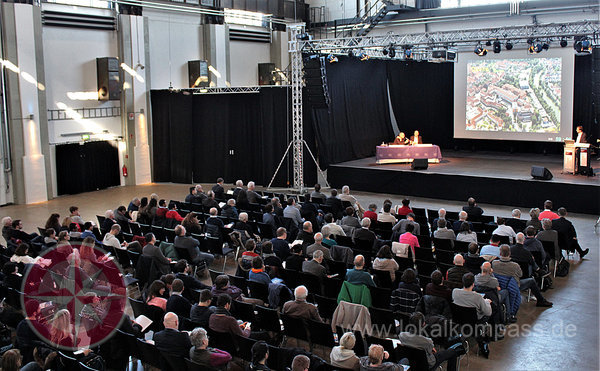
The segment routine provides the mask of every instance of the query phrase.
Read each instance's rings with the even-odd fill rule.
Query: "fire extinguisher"
[[[126,166],[124,165],[122,168],[123,177],[127,177],[128,175],[128,170]]]

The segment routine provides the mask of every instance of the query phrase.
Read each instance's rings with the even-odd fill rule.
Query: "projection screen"
[[[461,52],[454,70],[454,138],[561,142],[572,137],[573,121],[573,100],[574,54],[572,48],[559,48],[553,47],[538,54],[530,54],[525,50],[503,51],[497,54],[490,52],[485,56],[481,57],[473,53]]]

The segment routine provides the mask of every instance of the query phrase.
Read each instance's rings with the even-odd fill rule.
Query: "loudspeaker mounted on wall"
[[[419,159],[415,158],[411,164],[411,169],[414,170],[424,170],[428,169],[428,160],[427,158],[423,158]]]
[[[102,101],[115,100],[120,100],[121,96],[121,87],[119,67],[119,62],[117,58],[111,57],[104,57],[100,58],[96,58],[97,66],[97,76],[98,100]]]
[[[531,175],[534,179],[543,180],[550,180],[554,177],[553,176],[549,169],[539,166],[532,166],[531,169]]]
[[[188,70],[189,88],[210,87],[210,79],[208,67],[208,62],[205,60],[193,60],[188,62]]]

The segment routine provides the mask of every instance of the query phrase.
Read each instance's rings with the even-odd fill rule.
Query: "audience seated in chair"
[[[314,243],[306,248],[306,250],[305,254],[308,256],[312,256],[314,252],[318,250],[322,251],[325,259],[331,260],[331,258],[330,249],[322,245],[323,239],[323,234],[321,233],[316,233],[314,237]]]
[[[370,274],[364,270],[365,260],[364,255],[356,255],[354,261],[354,268],[348,269],[346,275],[345,280],[353,284],[358,285],[362,284],[375,287],[376,286]]]
[[[372,344],[369,348],[368,352],[368,356],[361,357],[359,360],[360,368],[361,371],[374,371],[378,370],[393,371],[400,371],[405,369],[401,365],[390,362],[384,362],[384,360],[387,360],[390,356],[388,352],[384,350],[383,346],[376,344]]]
[[[327,270],[322,264],[324,258],[324,254],[321,250],[317,250],[312,254],[313,258],[310,260],[302,262],[302,272],[312,274],[318,277],[322,283],[327,275]]]
[[[209,323],[209,319],[216,309],[216,307],[210,305],[213,298],[213,296],[210,290],[205,289],[200,292],[199,298],[199,302],[193,305],[190,310],[189,317],[191,321],[198,325],[202,327],[207,328]]]
[[[283,306],[282,313],[295,317],[305,319],[321,322],[323,321],[318,312],[317,307],[313,304],[307,302],[306,299],[308,295],[308,290],[305,286],[301,285],[295,288],[294,293],[294,300],[286,302]]]
[[[175,279],[172,284],[170,297],[168,299],[166,305],[166,311],[175,313],[180,317],[189,317],[192,305],[182,294],[185,288],[184,287],[183,281],[179,279]]]
[[[305,260],[303,253],[301,244],[297,244],[292,246],[291,250],[291,254],[286,258],[285,263],[285,268],[288,269],[298,271],[302,271],[302,266]]]
[[[463,283],[462,279],[465,274],[470,272],[464,265],[464,258],[461,254],[456,254],[453,261],[454,265],[453,267],[449,269],[446,273],[446,280],[449,287],[454,288],[460,288]]]
[[[520,290],[525,290],[530,289],[536,298],[537,301],[536,306],[541,307],[551,307],[552,303],[544,298],[533,277],[531,278],[520,279],[523,277],[523,273],[519,264],[511,260],[511,248],[507,245],[502,245],[500,248],[500,259],[496,260],[492,262],[492,267],[495,273],[500,275],[512,277],[514,278],[519,286]]]
[[[437,296],[445,299],[449,302],[451,302],[452,290],[444,285],[443,280],[443,274],[438,270],[436,270],[431,273],[431,282],[426,285],[424,292],[425,295]]]
[[[335,367],[339,367],[353,370],[358,371],[360,367],[359,363],[359,359],[356,355],[353,349],[355,345],[356,341],[355,335],[351,332],[347,332],[342,335],[339,341],[339,346],[335,346],[332,350],[330,354],[331,365]]]
[[[447,371],[453,371],[457,370],[457,357],[467,352],[461,340],[455,340],[454,344],[450,345],[444,350],[436,350],[432,339],[423,335],[423,329],[425,325],[425,318],[423,314],[419,312],[415,312],[410,317],[409,322],[408,331],[400,332],[398,337],[402,345],[418,349],[425,351],[429,368],[434,369],[443,363],[447,361]],[[371,353],[371,349],[369,349],[369,356]]]
[[[178,330],[179,324],[179,320],[176,314],[168,311],[164,316],[164,320],[163,322],[165,329],[154,334],[153,339],[157,349],[161,351],[177,357],[185,358],[189,356],[192,345],[189,336],[187,332],[181,332]]]
[[[233,357],[228,352],[213,348],[208,347],[209,339],[206,330],[201,327],[197,327],[190,333],[190,339],[192,346],[189,351],[189,358],[200,365],[206,367],[210,367],[217,368],[226,366]]]

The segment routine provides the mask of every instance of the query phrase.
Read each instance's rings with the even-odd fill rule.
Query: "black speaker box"
[[[97,76],[98,96],[98,100],[102,101],[115,100],[120,100],[121,96],[121,85],[119,71],[119,62],[117,58],[109,57],[105,57],[101,58],[97,58]]]
[[[531,171],[531,175],[534,179],[543,180],[551,180],[553,177],[552,173],[546,168],[545,167],[537,166],[532,166]]]
[[[188,79],[190,88],[207,87],[210,85],[210,81],[208,67],[208,62],[204,60],[194,60],[192,61],[188,61]]]
[[[428,168],[428,159],[426,158],[423,158],[419,159],[414,159],[412,163],[411,164],[411,169],[414,170],[424,170]]]

